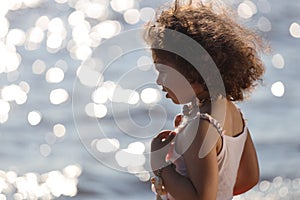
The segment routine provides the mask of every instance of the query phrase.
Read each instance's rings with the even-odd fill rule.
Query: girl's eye
[[[158,63],[154,65],[156,66],[155,67],[157,71],[162,72],[166,71],[166,66],[162,64]]]
[[[167,73],[164,71],[158,71],[160,75],[164,75],[164,77]]]

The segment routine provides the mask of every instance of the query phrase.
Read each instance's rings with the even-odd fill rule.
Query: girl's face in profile
[[[156,61],[155,63],[155,67],[158,72],[157,80],[156,81],[158,85],[162,86],[162,91],[166,92],[166,98],[170,98],[175,104],[185,104],[191,102],[192,98],[196,96],[197,92],[202,92],[198,89],[200,88],[200,84],[196,83],[191,83],[169,63],[164,62],[164,63]]]

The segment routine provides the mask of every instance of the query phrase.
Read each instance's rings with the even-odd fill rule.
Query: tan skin
[[[187,149],[183,151],[179,145],[176,146],[176,150],[182,154],[187,168],[188,176],[186,177],[179,174],[175,169],[170,166],[163,169],[161,174],[167,191],[177,200],[216,200],[218,185],[218,171],[217,156],[221,149],[222,145],[222,141],[220,137],[210,152],[203,158],[199,158],[198,154],[205,137],[208,132],[210,126],[209,122],[200,119],[198,128],[194,139]],[[243,193],[247,191],[257,184],[259,177],[259,168],[255,149],[249,131],[245,145],[241,160],[233,193],[235,195]],[[159,73],[158,75],[157,84],[162,86],[162,90],[167,93],[166,97],[171,99],[174,103],[178,104],[187,103],[195,92],[199,96],[206,97],[208,94],[199,83],[190,83],[193,89],[192,93],[188,90],[174,90],[173,85],[176,81],[177,87],[179,78],[173,75],[175,74],[162,68],[158,67],[157,69]],[[243,128],[244,124],[240,113],[230,100],[226,100],[226,115],[225,119],[222,123],[226,134],[233,137],[240,133]],[[178,141],[182,139],[179,133],[177,136],[170,131],[164,131],[153,139],[151,145],[151,152],[153,152],[169,145],[174,138]],[[204,112],[209,112],[210,107],[209,103],[200,108]],[[163,163],[167,151],[164,151],[158,159]],[[180,116],[175,117],[175,127],[178,123]],[[161,74],[163,74],[164,78],[160,78]],[[152,167],[154,162],[151,158]],[[178,94],[179,91],[185,94]],[[186,99],[181,97],[186,95]],[[154,173],[157,173],[156,167]],[[177,98],[179,95],[180,99]]]

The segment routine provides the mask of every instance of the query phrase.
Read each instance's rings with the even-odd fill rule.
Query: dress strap
[[[235,106],[239,112],[241,116],[241,118],[243,122],[243,126],[245,127],[247,123],[247,122],[246,118],[245,118],[243,113],[239,106],[235,103],[234,104]]]
[[[224,131],[222,126],[217,120],[207,113],[200,113],[200,118],[205,120],[209,121],[209,123],[213,125],[217,130],[220,135],[222,136],[224,135]]]

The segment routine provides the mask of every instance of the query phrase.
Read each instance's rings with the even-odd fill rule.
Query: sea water
[[[156,74],[151,63],[150,53],[143,43],[124,32],[141,28],[145,22],[150,19],[157,7],[161,5],[161,1],[142,1],[124,0],[82,1],[60,0],[51,1],[33,0],[31,1],[1,1],[0,6],[0,141],[0,199],[113,199],[153,199],[149,181],[150,176],[148,159],[149,143],[154,135],[160,130],[172,127],[174,116],[180,111],[180,107],[172,105],[163,95],[155,83]],[[255,188],[234,199],[300,199],[300,149],[298,124],[299,114],[299,70],[300,20],[299,16],[300,0],[283,2],[278,0],[232,1],[237,10],[242,22],[258,30],[270,44],[272,50],[270,54],[262,57],[267,66],[263,84],[257,88],[250,99],[239,104],[247,121],[257,150],[261,173],[261,180]]]

